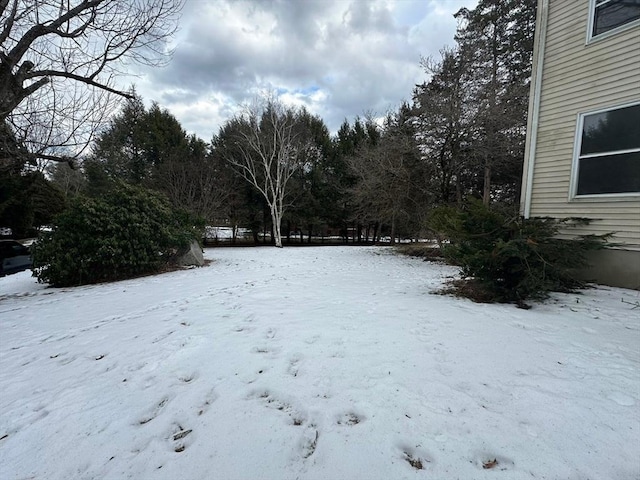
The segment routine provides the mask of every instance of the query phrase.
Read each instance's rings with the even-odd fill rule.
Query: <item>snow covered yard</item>
[[[0,279],[0,479],[114,479],[331,479],[639,479],[640,473],[640,308],[633,307],[640,299],[637,291],[602,287],[579,294],[560,294],[528,311],[509,305],[484,305],[433,294],[456,269],[395,255],[388,248],[311,247],[303,248],[231,248],[206,250],[211,266],[122,282],[67,289],[44,288],[25,272]]]

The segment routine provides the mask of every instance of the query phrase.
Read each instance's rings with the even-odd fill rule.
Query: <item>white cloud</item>
[[[421,56],[436,55],[445,44],[452,44],[456,23],[452,15],[463,6],[472,7],[475,2],[468,0],[349,0],[227,0],[189,1],[185,8],[180,32],[176,38],[174,58],[166,68],[145,71],[145,76],[137,82],[139,92],[148,100],[155,100],[172,111],[187,130],[208,140],[236,109],[239,104],[252,98],[260,90],[271,89],[281,93],[284,102],[305,107],[324,118],[331,130],[336,130],[345,117],[350,119],[367,111],[382,113],[411,97],[413,86],[426,78],[419,64]]]

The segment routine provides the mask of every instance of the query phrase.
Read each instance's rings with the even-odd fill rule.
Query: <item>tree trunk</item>
[[[491,184],[491,168],[488,158],[485,162],[484,174],[483,191],[483,204],[488,206],[490,202]]]
[[[392,215],[391,228],[391,236],[390,243],[391,245],[395,245],[396,224],[395,216],[395,215],[396,214]]]
[[[277,207],[273,206],[271,209],[272,226],[271,230],[272,234],[272,244],[279,248],[283,248],[281,230],[282,212],[279,212]]]
[[[497,128],[496,124],[497,120],[495,116],[499,114],[497,97],[498,99],[498,41],[497,36],[498,30],[494,25],[491,45],[492,53],[492,69],[490,87],[490,104],[489,108],[490,120],[487,139],[489,152],[485,154],[484,176],[483,189],[483,204],[488,206],[490,202],[491,184],[491,168],[492,160],[497,153],[496,142]]]
[[[265,244],[267,243],[266,239],[267,231],[267,213],[266,208],[263,208],[263,242],[261,243]]]

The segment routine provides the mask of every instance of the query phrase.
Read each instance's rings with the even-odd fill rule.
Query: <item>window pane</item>
[[[579,164],[577,195],[616,193],[640,193],[640,152],[580,159]]]
[[[640,18],[640,0],[613,0],[600,6],[596,6],[593,30],[593,36],[598,35]]]
[[[581,150],[581,155],[596,153],[601,153],[640,148],[640,105],[628,107],[585,116],[583,125]]]

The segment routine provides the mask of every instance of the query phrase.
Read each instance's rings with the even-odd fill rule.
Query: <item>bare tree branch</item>
[[[185,0],[130,0],[124,1],[102,0],[0,0],[0,122],[6,121],[22,140],[28,142],[31,154],[58,157],[57,153],[48,150],[67,147],[68,152],[60,157],[66,162],[66,155],[77,155],[93,134],[91,128],[83,128],[78,124],[83,121],[87,127],[98,127],[104,114],[87,99],[99,99],[100,105],[110,111],[119,97],[131,98],[131,94],[117,86],[116,79],[125,73],[124,62],[128,61],[148,65],[158,65],[168,58],[167,42],[176,29],[178,15]],[[73,132],[66,146],[57,141],[50,145],[42,142],[51,138],[53,130],[59,130],[54,136],[59,139],[63,138],[65,127]],[[41,116],[40,122],[49,124],[35,130],[36,116]],[[50,133],[39,138],[27,136],[36,131]],[[45,105],[56,109],[47,111]]]
[[[38,71],[32,72],[26,75],[24,78],[43,77],[36,82],[25,89],[25,91],[32,89],[30,93],[35,92],[39,87],[44,85],[50,81],[50,77],[61,77],[77,81],[106,91],[127,98],[133,98],[133,94],[119,90],[97,82],[90,78],[64,71],[46,70]],[[38,87],[33,87],[41,82],[42,82]]]

